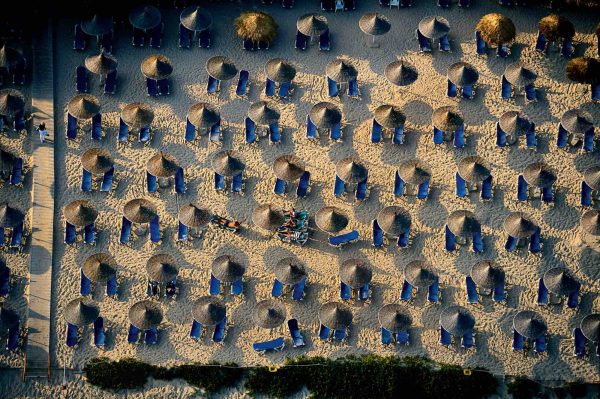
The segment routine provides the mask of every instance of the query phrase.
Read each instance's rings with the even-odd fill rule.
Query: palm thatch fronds
[[[516,27],[510,18],[498,13],[491,13],[483,16],[477,25],[476,29],[479,31],[484,41],[490,45],[497,46],[508,43],[514,40],[516,36]]]
[[[597,59],[586,57],[578,57],[569,61],[566,66],[566,74],[569,79],[575,82],[585,84],[596,84],[600,83],[600,63]]]
[[[261,41],[272,42],[277,35],[278,25],[270,15],[264,12],[256,11],[249,11],[247,12],[242,12],[238,18],[234,22],[237,35],[245,39],[249,39],[256,42]]]
[[[548,41],[553,42],[560,38],[568,40],[572,39],[575,34],[575,28],[572,22],[564,17],[554,14],[552,14],[541,19],[538,24],[538,29]]]

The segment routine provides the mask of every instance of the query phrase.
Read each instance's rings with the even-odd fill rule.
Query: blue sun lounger
[[[586,355],[586,339],[582,332],[582,330],[578,327],[573,329],[574,352],[574,356],[581,357],[585,357]]]
[[[585,152],[589,152],[594,151],[595,144],[594,141],[594,131],[593,126],[592,128],[585,132],[584,135],[583,145],[583,149]]]
[[[366,199],[367,189],[367,179],[363,180],[363,181],[358,183],[357,186],[355,194],[355,199],[358,201],[363,201]]]
[[[183,223],[179,222],[178,226],[178,230],[177,241],[188,241],[188,234],[189,230],[188,226],[184,225]]]
[[[470,304],[478,304],[479,300],[477,291],[475,283],[471,277],[470,276],[466,276],[465,280],[467,303]]]
[[[507,58],[510,54],[510,49],[508,45],[506,44],[502,44],[497,47],[497,49],[496,56],[502,58]]]
[[[223,320],[216,325],[212,336],[212,341],[215,343],[223,343],[223,341],[225,337],[225,333],[227,325],[227,318],[226,316]]]
[[[575,51],[572,39],[564,39],[562,43],[560,51],[560,55],[566,58],[571,58],[573,55]]]
[[[245,138],[246,144],[251,144],[256,142],[257,138],[255,130],[255,123],[249,117],[245,117]]]
[[[524,175],[520,175],[518,176],[517,189],[517,200],[522,201],[527,201],[528,197],[528,185],[523,176]]]
[[[421,33],[418,28],[416,31],[416,35],[418,40],[420,51],[421,52],[431,52],[432,48],[431,41],[427,38],[421,34]]]
[[[212,126],[211,127],[209,131],[209,141],[212,143],[219,143],[220,141],[220,131],[221,133],[220,125],[221,121],[220,120]]]
[[[211,273],[209,288],[209,294],[214,296],[220,294],[220,281]]]
[[[243,291],[243,282],[242,278],[240,278],[232,283],[230,291],[231,295],[241,295]]]
[[[381,334],[381,344],[384,345],[389,345],[391,344],[393,340],[393,333],[383,327],[380,328]]]
[[[241,70],[239,74],[239,78],[236,89],[236,95],[239,96],[243,96],[247,94],[248,85],[249,81],[249,72],[246,70]]]
[[[450,45],[449,40],[447,34],[439,38],[439,47],[440,51],[449,52],[450,52]]]
[[[4,268],[4,272],[0,277],[0,297],[5,297],[9,294],[10,288],[10,270],[9,266]]]
[[[562,125],[563,124],[559,124],[559,128],[557,136],[557,140],[556,144],[558,148],[564,149],[567,147],[568,141],[568,137],[569,133],[568,132]]]
[[[225,181],[224,176],[214,173],[214,189],[217,191],[225,192]]]
[[[439,300],[440,293],[439,282],[439,278],[435,276],[435,279],[433,283],[428,287],[428,294],[427,298],[428,302],[433,303],[437,303]]]
[[[190,48],[191,44],[191,31],[190,31],[181,24],[179,24],[178,41],[178,46],[181,48]]]
[[[156,328],[155,327],[145,331],[144,336],[144,340],[145,344],[149,345],[153,345],[157,343],[158,341],[158,332]]]
[[[340,141],[342,136],[341,123],[339,122],[333,126],[330,130],[330,139],[333,141]]]
[[[76,91],[80,93],[86,93],[88,92],[88,88],[87,71],[86,67],[82,65],[81,65],[76,68]]]
[[[450,346],[452,342],[452,338],[451,334],[447,331],[440,325],[439,328],[439,343],[444,346],[448,347]]]
[[[549,301],[549,294],[548,290],[545,285],[542,278],[541,277],[538,281],[537,299],[536,302],[539,305],[548,305]]]
[[[347,91],[347,95],[350,97],[359,97],[359,90],[357,80],[356,78],[351,80],[348,83]]]
[[[192,326],[189,334],[190,338],[197,340],[201,337],[203,330],[203,325],[195,320],[193,320]]]
[[[404,143],[404,125],[394,128],[392,139],[392,143],[398,145],[400,145]]]
[[[109,73],[106,77],[104,87],[104,94],[115,94],[117,85],[117,71],[115,68],[115,70]]]
[[[523,351],[524,347],[524,337],[515,330],[513,328],[513,335],[512,350],[515,351]]]
[[[135,47],[143,47],[145,43],[145,32],[142,30],[137,28],[133,28],[132,37],[132,45]]]
[[[119,244],[128,244],[130,240],[131,236],[132,226],[132,222],[127,219],[127,218],[123,216],[122,219],[122,223],[119,242],[121,243]]]
[[[474,97],[474,89],[473,85],[467,85],[462,87],[462,98],[469,99],[473,99]]]
[[[82,29],[80,24],[76,24],[74,30],[74,39],[73,48],[74,50],[78,50],[80,51],[85,50],[86,44],[86,38],[85,34]]]
[[[506,79],[504,75],[502,75],[501,80],[501,98],[503,99],[507,99],[511,98],[512,94],[512,85]]]
[[[334,188],[334,196],[339,197],[343,195],[345,191],[345,183],[336,175],[335,179]]]
[[[303,336],[302,335],[298,325],[297,319],[289,319],[287,325],[288,323],[288,327],[292,341],[292,347],[297,348],[295,347],[300,347],[305,346],[305,341]]]
[[[544,203],[548,204],[554,202],[554,197],[552,185],[548,187],[546,187],[542,188],[541,199]]]
[[[380,228],[376,219],[372,219],[372,246],[379,248],[383,247],[384,243],[384,234],[382,229]]]
[[[164,22],[161,22],[161,23],[150,31],[150,46],[153,48],[158,49],[161,47],[162,43],[162,36],[164,28]]]
[[[351,299],[351,287],[344,283],[345,282],[340,281],[340,299],[345,300],[347,300]]]
[[[582,181],[581,186],[581,194],[580,205],[583,206],[591,206],[592,202],[592,188],[584,181]]]
[[[496,146],[499,147],[505,147],[507,144],[507,138],[506,134],[501,128],[498,121],[497,123],[496,121]]]
[[[20,324],[18,321],[15,325],[11,326],[8,330],[8,335],[6,349],[8,351],[13,351],[17,349],[19,345],[19,334]]]
[[[106,336],[104,328],[104,321],[102,317],[98,317],[93,323],[93,327],[94,345],[101,348],[105,346],[105,340]]]
[[[544,35],[538,30],[536,39],[535,50],[539,52],[545,53],[547,48],[548,42]]]
[[[568,295],[567,303],[567,307],[571,309],[577,309],[579,304],[579,300],[580,288],[579,286],[577,289]]]
[[[329,51],[330,49],[330,38],[329,29],[327,29],[322,33],[320,34],[319,39],[319,50],[322,51]]]
[[[311,120],[309,115],[307,115],[306,122],[306,137],[309,139],[316,139],[317,129],[316,125]]]
[[[501,282],[500,280],[493,288],[492,296],[492,300],[495,302],[502,302],[506,300],[505,287],[505,282],[503,278]]]
[[[292,83],[290,82],[285,82],[281,83],[277,94],[279,98],[286,98],[289,96]]]
[[[308,190],[310,186],[310,179],[311,175],[309,171],[305,171],[300,178],[299,182],[297,186],[296,195],[299,198],[303,198],[307,196]]]
[[[400,248],[407,248],[409,244],[410,230],[410,225],[408,229],[406,232],[405,232],[399,235],[397,241],[397,246]]]
[[[372,121],[371,136],[371,143],[380,143],[382,140],[382,127],[373,117]]]
[[[151,131],[149,126],[144,127],[140,128],[139,132],[138,141],[141,143],[145,144],[149,143],[149,142],[151,138]]]
[[[66,137],[71,140],[75,139],[77,135],[77,119],[69,113],[67,113],[67,124]]]
[[[109,192],[113,189],[112,188],[114,173],[114,167],[113,167],[107,171],[103,176],[103,178],[101,183],[100,190],[102,192]]]
[[[327,78],[328,96],[331,97],[337,97],[339,93],[338,90],[339,90],[338,87],[337,82],[332,79],[328,77]]]
[[[106,295],[110,297],[114,297],[117,293],[117,277],[116,275],[114,276],[108,280],[106,288]]]
[[[473,348],[474,344],[473,334],[472,331],[470,331],[466,333],[461,337],[461,347],[465,349],[469,349]]]
[[[525,86],[525,90],[526,100],[531,102],[532,101],[537,101],[536,91],[535,90],[535,86],[532,84]]]
[[[155,244],[159,243],[161,240],[161,234],[159,224],[159,218],[160,217],[156,216],[150,221],[149,225],[150,229],[150,241]]]
[[[493,194],[492,181],[493,179],[491,175],[485,179],[482,183],[481,193],[480,196],[483,201],[487,201],[492,199]]]
[[[209,94],[213,94],[217,93],[219,84],[219,80],[218,80],[211,76],[210,75],[207,84],[207,93]]]
[[[333,339],[340,342],[345,341],[346,337],[347,337],[347,333],[346,329],[337,329],[339,330],[334,330],[333,335]]]
[[[307,47],[308,37],[299,31],[297,31],[295,41],[295,48],[301,50],[306,50]]]
[[[305,289],[306,279],[305,279],[300,282],[294,285],[292,291],[292,299],[298,301],[303,300],[305,295]]]
[[[66,337],[66,345],[71,348],[77,346],[79,341],[79,334],[78,327],[72,324],[68,323],[67,322]]]
[[[158,177],[154,176],[148,172],[146,172],[146,185],[148,193],[156,193],[158,189],[157,178]]]
[[[449,228],[448,225],[445,225],[445,244],[444,249],[447,251],[452,252],[456,250],[456,238]]]
[[[253,350],[261,354],[263,354],[269,351],[281,351],[285,345],[285,341],[283,337],[280,337],[273,340],[263,342],[259,342],[253,343]]]
[[[517,237],[513,237],[509,235],[505,244],[505,250],[509,252],[515,251],[519,240]]]
[[[129,128],[127,124],[121,119],[120,120],[119,124],[118,141],[120,143],[126,143],[128,140]]]
[[[472,251],[475,253],[482,253],[484,250],[484,246],[482,236],[480,231],[477,231],[472,234]]]
[[[80,185],[80,187],[82,192],[91,192],[92,188],[92,173],[84,169],[82,169],[81,187]]]
[[[211,45],[211,34],[209,29],[208,28],[199,32],[199,47],[208,49]]]
[[[280,195],[284,195],[286,191],[287,184],[286,181],[278,178],[276,178],[276,180],[273,191],[274,193],[275,194]]]
[[[165,95],[169,95],[170,93],[170,87],[169,80],[167,79],[162,79],[157,81],[158,90],[158,94],[162,96]]]
[[[412,293],[413,287],[405,278],[401,291],[400,298],[401,301],[410,301],[412,297]]]
[[[273,284],[271,292],[271,296],[275,298],[280,298],[283,294],[284,284],[277,279],[275,277]]]
[[[185,181],[183,168],[179,167],[176,172],[174,179],[175,191],[177,194],[181,194],[185,193]]]
[[[70,223],[69,222],[65,222],[65,230],[64,243],[69,245],[74,244],[75,244],[76,240],[76,227]]]
[[[485,41],[483,39],[480,32],[476,30],[475,34],[476,42],[476,51],[477,55],[483,55],[487,54],[487,45]]]
[[[269,125],[269,133],[270,143],[273,144],[277,144],[281,142],[281,133],[280,131],[278,122],[277,121]]]
[[[455,98],[457,95],[457,86],[448,79],[447,82],[447,96],[451,98]]]
[[[130,324],[128,332],[128,343],[133,344],[138,343],[139,339],[140,330],[132,324]]]
[[[596,84],[591,86],[591,91],[592,101],[596,102],[600,101],[600,84]]]
[[[454,147],[457,148],[464,148],[465,145],[464,126],[460,126],[454,133]]]
[[[272,80],[268,78],[266,80],[265,92],[265,96],[270,97],[274,96],[275,92],[275,82]]]
[[[20,253],[21,252],[23,243],[23,234],[24,222],[21,222],[13,228],[11,240],[10,244],[10,248],[14,249],[18,249]]]
[[[444,132],[441,130],[435,127],[433,129],[433,143],[437,145],[438,145],[442,144],[444,139],[443,138]]]
[[[84,229],[84,243],[91,245],[95,245],[96,241],[95,227],[94,222],[90,224],[85,226]]]
[[[405,193],[405,183],[400,176],[398,172],[398,171],[395,172],[394,181],[394,186],[393,190],[394,196],[399,197],[403,196]]]
[[[357,230],[353,230],[347,233],[335,236],[329,237],[328,240],[329,244],[335,247],[340,247],[347,244],[357,241],[359,238],[359,233]]]
[[[359,288],[358,295],[358,300],[363,301],[365,301],[369,299],[370,297],[370,288],[369,283],[366,283],[366,284]]]
[[[92,289],[91,282],[85,275],[83,271],[84,270],[80,270],[80,295],[85,296],[89,295],[92,293]]]
[[[159,96],[158,95],[158,88],[157,81],[153,79],[147,78],[146,77],[147,95],[153,97]]]
[[[542,353],[546,352],[547,347],[546,338],[544,335],[541,336],[535,339],[534,346],[534,352],[538,353]]]
[[[541,250],[541,228],[539,227],[538,226],[534,233],[530,238],[529,243],[529,252],[532,253],[539,253]]]
[[[322,340],[329,340],[331,335],[331,329],[322,324],[320,325],[319,334],[318,333],[319,337]]]
[[[100,112],[92,117],[92,129],[91,136],[92,140],[101,140],[102,138],[102,129],[101,122],[102,118]]]

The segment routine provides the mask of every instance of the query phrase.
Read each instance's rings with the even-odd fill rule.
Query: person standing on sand
[[[38,127],[37,129],[39,133],[40,137],[40,141],[41,143],[45,143],[45,140],[48,133],[46,129],[45,124],[43,121]]]

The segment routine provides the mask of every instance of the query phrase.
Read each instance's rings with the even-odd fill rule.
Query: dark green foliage
[[[143,386],[154,367],[131,358],[128,358],[117,361],[113,361],[106,358],[94,358],[85,366],[84,371],[88,382],[105,389],[114,389],[116,390],[128,388],[135,388]]]
[[[178,366],[171,369],[173,375],[186,381],[191,385],[203,388],[209,394],[218,392],[221,388],[237,385],[240,381],[243,375],[243,370],[233,363],[228,363],[220,367],[217,362],[212,362],[207,365],[195,364]]]
[[[540,387],[538,383],[529,379],[522,377],[516,377],[508,386],[508,393],[512,395],[514,399],[529,399],[533,398],[540,393]]]

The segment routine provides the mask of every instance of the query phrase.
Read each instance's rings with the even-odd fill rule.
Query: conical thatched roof
[[[529,69],[523,64],[521,62],[517,62],[507,66],[505,70],[504,75],[507,81],[513,85],[519,87],[523,87],[533,83],[537,79],[537,74],[533,70]]]
[[[440,318],[440,323],[444,329],[454,336],[461,337],[472,330],[475,324],[475,320],[473,316],[466,308],[455,305],[446,307],[441,313]]]
[[[294,257],[287,257],[279,260],[276,264],[274,268],[274,273],[277,280],[284,284],[289,285],[294,285],[300,282],[306,278],[307,274],[306,270],[305,265],[298,260]]]
[[[423,183],[431,177],[431,169],[429,165],[423,161],[419,159],[413,159],[402,162],[398,168],[398,173],[404,182],[415,185],[419,185]]]
[[[310,14],[305,14],[298,18],[296,26],[298,31],[307,36],[312,37],[318,36],[328,29],[328,24],[327,20],[324,16],[318,15],[315,12]]]
[[[275,230],[284,223],[284,216],[282,211],[278,208],[271,204],[264,204],[255,208],[252,214],[252,220],[254,224],[263,229],[271,231]]]
[[[537,228],[537,224],[528,215],[523,212],[512,212],[505,218],[504,223],[504,230],[511,236],[517,238],[525,238],[530,237],[534,233]]]
[[[322,230],[328,233],[337,233],[344,229],[348,224],[349,220],[345,213],[340,209],[336,207],[332,206],[327,206],[318,210],[315,216],[315,221],[318,227]]]
[[[247,11],[241,13],[239,17],[234,22],[234,26],[239,37],[257,42],[261,41],[272,42],[277,35],[278,25],[275,21],[272,16],[267,13],[259,11]]]
[[[535,187],[542,188],[551,187],[554,183],[556,181],[557,177],[553,170],[546,164],[542,162],[537,162],[528,165],[524,170],[522,175],[527,183]]]
[[[300,178],[305,171],[305,165],[303,161],[295,155],[291,154],[285,154],[287,155],[282,155],[277,158],[276,159],[273,164],[273,171],[277,178],[287,181],[294,181]]]
[[[150,126],[154,118],[154,112],[151,106],[145,103],[139,102],[127,104],[122,110],[121,113],[121,117],[124,122],[130,127],[134,128],[138,128]]]
[[[134,223],[149,223],[153,218],[157,216],[157,209],[155,205],[150,201],[142,198],[138,198],[129,201],[125,204],[123,212],[124,216],[130,221]]]
[[[212,273],[219,281],[228,283],[232,283],[238,280],[242,277],[246,270],[245,266],[238,262],[234,260],[232,256],[228,255],[221,255],[213,260],[211,268]]]
[[[213,157],[211,163],[212,168],[214,172],[222,176],[235,176],[243,172],[245,168],[244,164],[238,157],[237,151],[229,150],[219,150]]]
[[[584,57],[578,57],[569,61],[566,66],[566,75],[571,80],[578,83],[594,85],[600,83],[600,61],[594,58]]]
[[[553,42],[560,38],[570,40],[575,36],[575,28],[572,22],[565,17],[553,14],[540,19],[538,23],[538,29],[548,41]]]
[[[437,39],[447,34],[450,29],[448,21],[444,17],[438,16],[429,16],[422,19],[418,24],[418,28],[422,35],[430,39]]]
[[[87,20],[81,22],[81,28],[83,32],[91,36],[99,36],[110,32],[113,28],[113,18],[109,16],[103,16],[95,14],[91,19]]]
[[[341,112],[335,104],[328,102],[321,102],[314,105],[311,109],[309,114],[312,121],[318,128],[329,129],[333,128],[337,123],[341,122],[342,116]]]
[[[23,95],[20,91],[13,89],[4,89],[0,91],[0,115],[8,116],[13,117],[17,114],[23,111],[25,104]]]
[[[224,302],[215,296],[203,296],[194,301],[192,307],[192,316],[196,321],[204,326],[212,326],[216,325],[225,319],[226,315],[226,306]]]
[[[204,9],[198,6],[189,6],[182,11],[180,15],[180,22],[183,26],[189,30],[194,31],[201,31],[206,29],[210,27],[212,23],[212,18],[210,14]]]
[[[497,283],[504,281],[505,276],[504,272],[494,261],[488,260],[484,260],[478,262],[473,265],[470,272],[470,276],[479,287],[484,288],[491,289],[495,287]]]
[[[457,167],[459,175],[467,182],[476,183],[481,182],[491,175],[491,171],[486,162],[483,158],[476,156],[467,156],[460,160]]]
[[[213,56],[207,60],[206,65],[206,69],[209,75],[216,79],[221,80],[228,80],[232,79],[236,75],[238,71],[235,65],[232,60],[224,56]]]
[[[107,253],[100,252],[91,255],[85,260],[82,269],[83,272],[86,277],[93,282],[105,283],[115,276],[117,272],[117,263],[113,256]]]
[[[335,59],[327,64],[326,69],[326,75],[331,79],[337,82],[348,82],[357,78],[358,72],[353,65],[344,60],[340,59]]]
[[[434,127],[445,132],[453,132],[459,129],[464,124],[464,120],[459,110],[452,106],[443,106],[434,110],[432,114],[432,122]]]
[[[331,329],[338,330],[344,329],[350,326],[353,318],[352,311],[345,305],[339,302],[327,302],[320,307],[318,314],[320,323]]]
[[[584,180],[586,184],[594,190],[600,190],[600,165],[596,165],[588,168],[584,171]]]
[[[159,54],[154,54],[145,58],[141,65],[141,71],[144,76],[151,79],[157,80],[161,80],[166,78],[170,76],[173,72],[173,68],[171,60],[167,57],[163,55]]]
[[[418,76],[418,72],[416,68],[410,64],[402,60],[397,60],[387,65],[384,71],[384,74],[390,83],[399,86],[405,86],[410,84],[417,80]]]
[[[133,27],[143,30],[148,30],[156,27],[160,24],[162,19],[160,10],[158,8],[151,5],[141,5],[134,8],[129,14],[129,21]]]
[[[586,111],[579,109],[572,109],[565,112],[561,118],[561,124],[569,133],[576,134],[583,134],[593,127],[593,119],[591,114]]]
[[[493,46],[497,46],[512,42],[516,36],[516,29],[514,24],[510,18],[498,13],[491,13],[483,16],[478,23],[476,29],[481,35],[485,42]]]
[[[129,310],[129,319],[131,324],[141,330],[148,330],[156,327],[163,321],[163,315],[160,303],[149,300],[142,300],[132,305]]]
[[[378,319],[381,327],[385,328],[387,330],[393,332],[406,331],[412,324],[412,318],[408,308],[399,304],[391,303],[383,306],[378,313]]]
[[[384,104],[375,109],[374,113],[374,117],[377,122],[382,126],[386,128],[394,129],[398,127],[403,126],[406,120],[406,117],[400,108],[400,107],[388,104]]]
[[[368,171],[364,165],[355,158],[349,157],[341,160],[336,163],[336,174],[340,179],[346,183],[356,184],[362,182],[366,179],[368,175]]]
[[[0,309],[0,324],[3,329],[8,329],[16,326],[20,321],[19,317],[15,310],[2,306]]]
[[[600,210],[596,209],[591,209],[584,212],[581,218],[580,223],[582,230],[586,233],[590,235],[596,236],[600,236]]]
[[[97,147],[95,148],[91,148],[87,150],[82,154],[81,158],[81,162],[84,169],[91,173],[95,175],[102,175],[108,171],[113,167],[114,163],[110,153],[107,149]]]
[[[179,270],[176,265],[176,259],[172,255],[165,253],[157,254],[149,258],[146,264],[146,270],[149,280],[160,283],[166,283],[170,282],[176,278]]]
[[[94,116],[100,112],[100,103],[97,97],[89,94],[79,94],[72,97],[68,103],[67,106],[68,113],[77,119],[86,120],[90,119]]]
[[[543,278],[543,283],[549,291],[557,295],[567,296],[580,288],[581,284],[577,281],[575,277],[568,269],[561,267],[555,267],[545,272]]]
[[[359,289],[372,280],[372,267],[366,262],[360,259],[352,258],[342,262],[339,269],[340,280],[353,289]]]
[[[259,302],[255,305],[253,313],[253,322],[259,327],[267,329],[273,329],[281,325],[286,320],[287,314],[285,306],[280,302],[273,299],[267,299]]]
[[[188,109],[187,118],[196,128],[201,129],[206,129],[210,128],[220,121],[220,114],[216,107],[208,103],[200,102],[193,105]]]
[[[523,113],[519,111],[508,111],[500,116],[499,122],[500,128],[506,133],[515,136],[524,135],[530,131],[532,123],[528,116]]]
[[[580,327],[585,337],[591,341],[596,343],[600,342],[600,313],[593,313],[584,317],[580,323]]]
[[[66,221],[75,226],[86,226],[92,224],[96,219],[98,215],[98,212],[90,201],[86,200],[75,200],[66,205],[63,209],[63,211]]]
[[[521,335],[529,339],[535,339],[544,334],[547,330],[547,325],[543,317],[539,314],[530,310],[522,310],[515,315],[513,321],[513,328]]]
[[[96,55],[91,55],[85,58],[85,67],[91,72],[95,74],[102,75],[107,75],[117,69],[118,64],[117,60],[114,56],[107,54],[103,51]]]
[[[22,53],[18,50],[11,47],[7,47],[5,44],[0,47],[0,69],[11,70],[18,65],[25,63],[25,58]]]
[[[93,300],[83,297],[79,297],[69,302],[65,307],[64,312],[64,316],[67,322],[78,327],[82,327],[93,322],[98,318],[100,311],[99,307]]]
[[[422,260],[415,260],[410,262],[405,266],[404,271],[404,275],[406,280],[412,285],[419,288],[426,288],[433,284],[438,276],[437,272],[430,262]]]
[[[9,204],[5,202],[0,204],[0,227],[7,228],[13,228],[22,223],[25,217],[22,211],[9,205]]]
[[[160,151],[149,159],[146,164],[146,169],[148,173],[154,176],[163,178],[167,178],[175,175],[179,167],[176,160],[172,155]]]
[[[198,228],[203,226],[209,223],[212,217],[212,213],[210,210],[196,206],[195,204],[190,203],[182,206],[179,210],[178,215],[178,220],[183,224],[188,227],[193,228]]]
[[[379,35],[383,35],[389,31],[391,27],[391,24],[388,18],[384,15],[376,12],[372,12],[363,15],[359,20],[359,26],[362,31],[367,34],[374,36]]]
[[[248,117],[255,123],[259,125],[269,125],[278,121],[280,117],[280,112],[271,104],[266,101],[259,101],[250,105],[248,112]]]
[[[387,206],[380,211],[377,216],[377,221],[380,227],[384,232],[393,237],[396,237],[408,231],[411,225],[411,217],[408,211],[398,206]]]
[[[296,69],[294,65],[289,61],[285,59],[281,58],[273,58],[268,61],[265,65],[265,73],[267,77],[273,81],[278,83],[291,82],[296,75]]]
[[[478,72],[474,66],[468,63],[462,61],[453,64],[448,68],[447,72],[447,76],[449,80],[457,86],[461,87],[475,84],[478,80],[479,76]]]
[[[452,212],[447,219],[447,225],[451,232],[457,236],[466,237],[471,237],[473,233],[481,231],[481,225],[475,216],[474,213],[467,210],[458,210]]]

